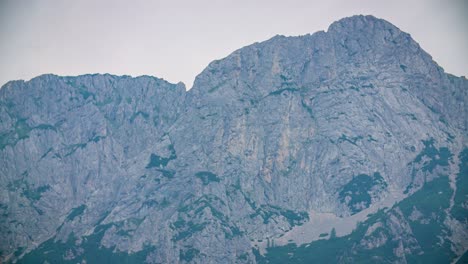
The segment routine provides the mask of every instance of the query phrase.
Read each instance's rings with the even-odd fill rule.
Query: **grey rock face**
[[[134,78],[103,75],[72,77],[61,77],[46,75],[34,79],[29,82],[10,82],[1,89],[1,140],[1,167],[2,204],[7,209],[3,215],[1,238],[3,250],[7,252],[19,247],[34,247],[35,243],[44,241],[53,236],[66,237],[71,230],[79,229],[80,234],[87,232],[109,210],[114,208],[116,203],[131,194],[138,194],[138,190],[129,189],[131,182],[137,182],[143,174],[132,170],[139,163],[143,171],[149,155],[166,128],[170,127],[178,116],[185,97],[185,87],[171,84],[152,77],[144,77]],[[70,212],[85,205],[84,217],[79,218],[79,225],[67,220]],[[58,226],[64,233],[59,233]]]
[[[356,16],[333,23],[327,31],[299,37],[278,37],[242,48],[221,60],[212,62],[196,79],[193,88],[187,92],[182,84],[175,85],[152,77],[131,78],[106,75],[88,75],[76,77],[41,76],[28,82],[10,82],[0,90],[0,188],[1,216],[0,248],[4,259],[12,261],[52,260],[79,262],[108,261],[113,258],[152,263],[250,263],[263,260],[254,247],[265,240],[272,249],[275,240],[308,221],[314,212],[329,213],[346,218],[374,206],[394,193],[410,197],[434,178],[449,177],[452,193],[457,193],[458,154],[466,147],[468,81],[445,73],[411,37],[386,21],[369,16]],[[390,231],[361,239],[355,244],[367,250],[383,247],[402,234],[409,239],[404,243],[397,243],[391,252],[399,261],[409,254],[424,252],[407,221],[423,221],[417,207],[410,218],[394,207],[377,225],[388,227]],[[467,223],[447,214],[443,215],[448,234],[455,229],[463,235],[442,237],[457,251],[446,259],[453,259],[466,251]],[[449,213],[459,200],[454,197],[446,209]]]

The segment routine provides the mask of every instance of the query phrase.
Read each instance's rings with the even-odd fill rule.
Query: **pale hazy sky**
[[[341,18],[357,14],[370,14],[387,20],[408,33],[448,72],[459,76],[468,74],[468,0],[364,0],[360,1],[346,0],[339,1],[325,0],[321,1],[301,0],[248,0],[216,1],[212,0],[120,1],[75,0],[71,1],[49,0],[26,1],[18,0],[0,0],[0,86],[10,80],[22,79],[27,80],[44,73],[52,73],[60,75],[76,75],[88,73],[110,73],[120,75],[152,75],[175,83],[182,81],[190,88],[195,77],[213,60],[223,58],[235,50],[255,42],[263,41],[277,34],[289,36],[305,34],[327,29],[332,22]]]

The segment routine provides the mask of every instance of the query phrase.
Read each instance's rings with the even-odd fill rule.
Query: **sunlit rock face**
[[[27,82],[10,82],[0,89],[0,234],[2,259],[13,262],[86,262],[213,263],[286,263],[290,257],[295,262],[353,262],[370,259],[380,263],[431,260],[452,261],[463,255],[468,247],[467,215],[466,126],[468,81],[445,73],[411,37],[386,21],[369,16],[355,16],[333,23],[327,31],[296,37],[280,36],[239,49],[224,59],[212,62],[196,79],[193,88],[187,92],[183,84],[172,84],[158,78],[103,75],[68,77],[44,75]]]

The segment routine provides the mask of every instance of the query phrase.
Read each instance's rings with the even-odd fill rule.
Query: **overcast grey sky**
[[[288,35],[301,35],[327,29],[332,22],[344,17],[359,14],[370,14],[387,20],[408,33],[448,72],[457,75],[468,75],[468,0],[360,0],[325,0],[321,1],[301,0],[262,0],[258,1],[248,0],[219,1],[209,0],[182,1],[178,0],[157,1],[106,1],[88,0],[78,1],[40,0],[34,1],[10,0],[0,0],[0,86],[10,80],[22,79],[27,80],[44,73],[52,73],[62,75],[76,75],[88,73],[110,73],[120,75],[152,75],[173,82],[182,81],[190,88],[196,75],[213,60],[223,58],[235,50],[255,42],[263,41],[277,34]]]

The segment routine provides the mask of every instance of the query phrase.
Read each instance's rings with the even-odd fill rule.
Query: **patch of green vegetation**
[[[447,125],[448,125],[448,124],[445,118],[441,116],[440,118],[439,116],[439,121],[444,124]]]
[[[327,237],[329,234],[327,233],[321,233],[319,236],[319,238]]]
[[[346,135],[342,134],[340,138],[338,138],[338,142],[341,143],[341,142],[345,142],[345,141],[350,143],[354,145],[358,145],[356,143],[360,140],[364,139],[363,138],[362,136],[352,137],[347,137]]]
[[[17,179],[19,180],[15,180],[9,183],[8,183],[7,187],[10,192],[15,192],[19,189],[21,189],[28,185],[28,183],[23,179]]]
[[[236,190],[239,191],[244,198],[247,203],[255,212],[249,215],[250,218],[253,219],[257,217],[261,217],[265,225],[271,221],[276,221],[275,218],[282,217],[286,219],[291,227],[297,225],[297,226],[301,225],[309,220],[309,216],[307,212],[297,212],[287,209],[272,205],[263,205],[257,206],[257,204],[249,198],[249,196],[242,191],[239,180],[236,184],[231,186]]]
[[[446,216],[445,209],[449,208],[450,204],[450,199],[453,192],[449,184],[449,180],[447,176],[441,176],[426,184],[419,190],[409,198],[404,200],[397,205],[408,219],[414,209],[422,213],[425,222],[408,220],[413,234],[417,240],[424,254],[420,255],[420,252],[414,252],[406,256],[408,262],[435,263],[442,263],[454,258],[455,256],[451,249],[451,243],[446,239],[439,239],[444,237],[451,232],[445,227],[444,222]]]
[[[226,226],[228,227],[223,230],[226,238],[229,239],[231,239],[237,236],[240,236],[244,234],[237,226]]]
[[[26,248],[27,247],[20,247],[14,252],[14,256],[17,257],[19,257],[24,251]]]
[[[147,166],[146,165],[147,170],[149,168],[157,167],[155,168],[165,167],[171,159],[169,156],[169,158],[165,158],[160,156],[153,153],[150,156],[150,160]]]
[[[32,186],[26,181],[24,177],[26,177],[28,174],[27,170],[22,174],[23,178],[21,179],[15,180],[11,182],[7,185],[8,190],[11,192],[17,192],[21,191],[21,195],[26,198],[33,202],[36,201],[40,200],[42,196],[42,194],[50,189],[49,185],[40,186],[36,188]]]
[[[86,100],[90,97],[94,97],[92,98],[95,99],[95,94],[89,91],[87,87],[82,83],[78,83],[77,80],[78,79],[69,79],[65,81],[68,85],[76,89],[77,89],[78,93],[82,96],[84,100]]]
[[[247,261],[248,259],[248,253],[243,253],[237,257],[239,258],[238,259],[242,261]]]
[[[101,225],[95,228],[94,233],[81,239],[81,244],[77,245],[78,240],[72,233],[66,242],[56,241],[52,238],[43,243],[38,247],[24,256],[16,263],[79,263],[83,262],[88,263],[144,263],[148,254],[155,250],[154,246],[144,246],[143,250],[135,253],[130,253],[117,251],[115,247],[107,248],[101,245],[101,241],[107,229],[113,225],[111,223],[106,225]],[[66,259],[64,258],[67,252],[71,252],[76,256],[71,259]]]
[[[191,247],[189,248],[184,250],[180,250],[179,259],[187,262],[191,262],[194,258],[200,254],[200,251],[197,249]]]
[[[289,160],[287,168],[283,170],[280,170],[281,175],[285,177],[287,177],[293,170],[295,166],[296,168],[297,161],[295,159],[291,158],[289,158]]]
[[[175,241],[179,241],[192,236],[194,234],[203,230],[208,224],[206,223],[195,224],[193,221],[188,221],[190,222],[184,222],[184,224],[182,227],[178,228],[178,232],[176,236],[173,237],[174,242]]]
[[[202,230],[209,225],[213,225],[212,221],[216,221],[218,223],[227,239],[231,239],[234,237],[242,235],[243,233],[237,226],[229,222],[229,218],[224,215],[218,208],[223,207],[227,206],[221,199],[213,195],[205,195],[183,206],[180,206],[178,210],[179,214],[177,221],[173,222],[171,226],[172,229],[178,230],[178,234],[173,238],[176,240],[184,239],[191,236],[194,233]],[[207,222],[207,212],[209,212],[209,219]],[[192,219],[189,221],[184,219]]]
[[[54,148],[50,148],[39,158],[41,159],[45,158],[53,149]]]
[[[336,237],[336,230],[337,229],[333,228],[332,229],[330,232],[330,239],[335,239]]]
[[[93,142],[97,143],[98,142],[101,140],[106,138],[106,136],[103,136],[95,135],[95,132],[92,137],[88,141],[84,143],[80,143],[74,144],[67,146],[68,152],[63,156],[66,157],[67,157],[71,155],[77,151],[78,149],[82,149],[86,148],[87,144]],[[56,153],[55,155],[58,155],[60,158],[60,155]]]
[[[9,110],[13,109],[14,108],[16,104],[11,100],[4,98],[6,99],[2,99],[1,103],[0,101],[0,106],[4,106]]]
[[[308,221],[309,219],[309,217],[307,213],[305,212],[295,212],[291,210],[284,209],[280,211],[280,214],[285,218],[286,218],[290,226],[299,226]]]
[[[68,151],[63,157],[67,157],[71,155],[77,151],[79,149],[84,149],[87,145],[88,143],[93,142],[98,142],[102,139],[107,138],[104,136],[93,136],[93,138],[89,139],[88,142],[82,143],[73,144],[69,145],[66,147]],[[49,148],[47,152],[41,156],[41,159],[45,157],[49,152],[53,150],[52,148]],[[52,156],[55,158],[60,158],[61,160],[62,156],[58,153],[56,153]]]
[[[33,189],[29,188],[29,187],[23,190],[22,195],[28,199],[32,201],[39,201],[43,193],[50,189],[50,187],[49,185],[45,185]]]
[[[313,113],[313,111],[311,107],[307,105],[305,101],[304,100],[303,98],[301,101],[302,108],[303,106],[307,111],[310,117],[314,119],[315,117]]]
[[[67,263],[63,258],[63,256],[67,250],[74,247],[74,243],[75,237],[71,234],[68,239],[64,244],[59,241],[55,242],[53,238],[50,239],[40,245],[35,249],[28,253],[16,263],[42,263],[46,262],[53,263]],[[71,264],[71,261],[67,262]]]
[[[11,131],[0,134],[0,150],[4,149],[7,146],[13,146],[17,144],[21,140],[29,138],[30,132],[35,129],[42,130],[50,130],[57,131],[56,127],[52,125],[46,124],[40,124],[36,126],[32,127],[28,124],[26,118],[19,118],[16,122],[14,126]]]
[[[77,217],[83,214],[84,210],[86,209],[86,205],[82,204],[81,206],[74,208],[71,211],[67,217],[68,222],[69,221],[72,221]]]
[[[131,237],[131,234],[133,230],[124,230],[123,229],[119,230],[116,234],[119,236],[124,237]]]
[[[169,149],[171,153],[169,157],[162,157],[153,153],[150,156],[150,160],[147,166],[146,167],[147,169],[156,167],[157,168],[163,168],[172,160],[176,159],[177,157],[175,150],[173,146],[174,145],[169,145],[168,148]]]
[[[63,125],[66,121],[66,119],[62,119],[58,121],[53,125],[58,128],[59,127]]]
[[[468,148],[465,147],[463,151],[459,155],[459,172],[456,179],[456,192],[454,198],[454,205],[451,210],[451,213],[454,218],[464,223],[468,223]]]
[[[165,177],[169,179],[175,178],[174,177],[175,173],[176,172],[172,170],[158,169],[158,171],[162,173],[163,177]]]
[[[10,133],[6,132],[8,133],[1,133],[0,136],[0,150],[2,150],[7,146],[11,145],[16,144],[16,140],[15,142],[14,137],[12,137]]]
[[[145,206],[150,207],[154,207],[159,205],[159,202],[158,201],[153,199],[148,199],[150,200],[145,200],[142,205]]]
[[[427,171],[432,172],[436,166],[449,166],[449,161],[453,156],[447,147],[442,147],[438,149],[434,146],[434,139],[432,138],[428,140],[423,140],[424,148],[418,156],[414,160],[415,163],[420,163],[425,156],[428,160],[424,161],[422,169],[423,173]]]
[[[133,218],[129,218],[128,221],[130,223],[137,226],[141,225],[141,224],[145,219],[145,217],[141,218],[131,217]]]
[[[289,82],[291,79],[291,77],[286,76],[282,74],[279,75],[279,76],[282,81],[285,82]]]
[[[437,109],[431,106],[427,105],[426,105],[432,112],[436,114],[440,114],[440,111]]]
[[[149,199],[147,198],[143,203],[142,205],[148,207],[157,207],[162,209],[168,207],[170,204],[168,199],[167,198],[163,198],[163,199],[159,201],[155,199]]]
[[[341,203],[346,204],[353,214],[360,212],[360,211],[369,207],[371,203],[371,198],[370,191],[376,187],[380,189],[386,188],[387,185],[381,174],[377,172],[372,176],[365,174],[361,174],[356,176],[348,183],[342,189],[339,194],[339,198]]]
[[[1,134],[0,135],[0,149],[4,149],[8,145],[12,146],[16,145],[17,142],[24,139],[29,138],[29,134],[32,130],[33,128],[28,125],[26,121],[28,119],[21,118],[16,121],[13,131],[8,132]]]
[[[400,115],[405,116],[411,118],[411,120],[416,120],[414,121],[418,120],[416,116],[412,113],[404,113]]]
[[[56,127],[52,125],[48,124],[39,124],[38,126],[34,127],[33,128],[33,129],[46,130],[50,130],[57,131]]]
[[[96,143],[100,141],[102,139],[107,138],[105,136],[101,136],[97,135],[99,136],[94,136],[90,141],[91,143],[91,141]]]
[[[20,119],[16,122],[15,127],[15,133],[17,136],[18,140],[24,139],[29,137],[29,134],[32,129],[32,127],[31,127],[27,124],[26,119]]]
[[[0,210],[7,210],[8,209],[8,205],[0,203]]]
[[[87,89],[83,84],[78,91],[82,96],[84,100],[86,100],[90,97],[94,97],[92,98],[95,99],[95,94],[87,90]]]
[[[431,219],[429,223],[423,223],[414,222],[410,223],[413,234],[417,239],[420,246],[423,252],[422,256],[420,252],[415,252],[411,254],[407,254],[406,257],[408,263],[451,263],[447,261],[452,259],[456,256],[451,250],[451,242],[447,240],[444,236],[449,230],[441,223],[436,220]],[[441,241],[442,236],[444,240]]]
[[[248,216],[253,219],[259,216],[263,219],[263,223],[268,224],[272,220],[277,217],[281,216],[285,218],[291,226],[298,226],[309,220],[308,214],[305,212],[295,212],[291,210],[281,208],[276,206],[268,205],[262,205],[256,209],[254,213]]]
[[[362,88],[374,88],[374,85],[372,83],[368,83],[370,84],[361,85]]]
[[[434,146],[434,140],[435,139],[431,138],[427,140],[422,140],[424,147],[419,154],[415,157],[414,161],[407,165],[413,165],[418,164],[417,165],[421,166],[421,171],[425,173],[427,172],[432,173],[434,169],[438,166],[448,166],[451,159],[453,155],[447,147],[442,147],[438,149]],[[410,190],[414,188],[413,182],[417,172],[417,169],[413,169],[411,173],[412,181],[407,187],[404,193],[407,194]],[[411,149],[413,151],[416,149],[412,146]]]
[[[77,91],[82,95],[82,96],[84,100],[86,100],[90,97],[93,97],[93,99],[95,98],[95,94],[87,90],[86,87],[83,86],[82,88]]]
[[[203,185],[207,185],[211,183],[212,182],[220,182],[220,180],[217,176],[217,175],[211,172],[207,171],[199,171],[194,175],[202,181]]]
[[[193,212],[196,214],[198,214],[206,208],[210,208],[211,211],[214,216],[222,216],[222,213],[217,210],[212,204],[216,203],[222,206],[223,206],[227,205],[221,199],[216,196],[212,195],[203,195],[203,196],[197,199],[188,205],[182,206],[178,209],[179,212],[186,213]]]
[[[339,263],[339,256],[343,254],[346,248],[353,244],[346,240],[338,239],[330,243],[330,240],[320,240],[314,243],[311,243],[309,247],[300,246],[299,248],[296,244],[291,243],[285,246],[268,248],[265,256],[260,255],[259,252],[254,252],[257,263],[261,264],[264,263],[278,264],[287,263]]]
[[[361,90],[359,88],[354,86],[350,86],[349,89],[359,92]]]
[[[468,251],[465,251],[465,252],[456,263],[457,264],[464,264],[468,263]]]
[[[447,132],[447,140],[453,143],[453,141],[455,138],[455,136]]]
[[[448,178],[445,176],[441,176],[429,182],[426,182],[422,188],[416,192],[410,197],[412,199],[406,199],[399,203],[398,205],[402,212],[407,216],[409,216],[413,210],[413,207],[415,207],[421,212],[425,215],[429,215],[433,212],[439,212],[444,210],[448,208],[450,204],[450,199],[453,191],[451,189],[448,183]]]
[[[4,217],[5,218],[9,216],[8,207],[8,205],[0,203],[0,211],[2,211],[2,214],[1,212],[0,217]]]
[[[394,255],[401,239],[397,233],[393,233],[393,224],[389,217],[391,215],[401,217],[397,210],[403,211],[403,219],[398,220],[408,222],[415,240],[421,246],[421,250],[414,248],[409,248],[405,252],[405,258],[408,263],[450,263],[455,257],[450,247],[450,242],[444,238],[449,232],[443,224],[446,216],[444,209],[449,207],[451,192],[448,177],[442,176],[425,184],[422,188],[387,211],[381,210],[374,214],[368,216],[367,220],[358,224],[357,228],[350,234],[342,237],[331,235],[329,239],[322,239],[300,246],[289,244],[285,246],[267,248],[267,253],[263,256],[254,248],[254,254],[258,263],[389,263],[400,262],[401,258]],[[367,248],[363,242],[368,238],[386,237],[386,242],[375,248]],[[430,221],[422,222],[418,220],[411,220],[410,216],[415,208],[420,211],[424,219]],[[377,223],[381,224],[379,228],[375,229],[372,233],[368,233],[369,228]]]
[[[161,208],[167,208],[170,204],[169,200],[166,198],[164,198],[160,204]]]
[[[212,113],[208,114],[204,116],[200,116],[200,117],[202,120],[206,120],[206,119],[211,117],[216,116],[219,114],[217,113]]]
[[[299,89],[297,88],[283,88],[279,89],[269,93],[268,96],[275,95],[279,95],[283,93],[284,91],[295,92],[299,91]]]
[[[67,157],[71,155],[75,152],[76,152],[76,150],[80,148],[80,149],[84,149],[86,147],[87,143],[79,143],[77,144],[73,144],[69,146],[68,147],[69,151],[63,156],[66,157]]]

